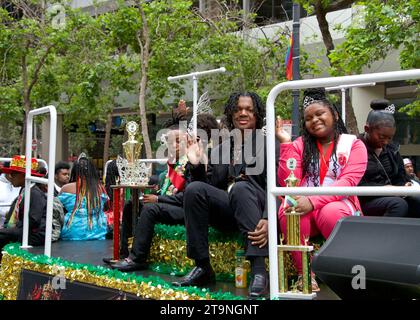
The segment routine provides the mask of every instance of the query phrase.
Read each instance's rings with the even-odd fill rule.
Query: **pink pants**
[[[301,243],[304,244],[305,235],[312,237],[321,233],[324,238],[327,239],[331,233],[337,221],[342,218],[351,215],[351,211],[347,204],[341,201],[338,201],[329,203],[322,208],[308,213],[301,216],[300,225],[300,235]],[[291,254],[299,274],[302,274],[302,258],[300,252],[292,252]],[[279,213],[280,223],[281,230],[287,240],[286,227],[286,217],[282,208]]]

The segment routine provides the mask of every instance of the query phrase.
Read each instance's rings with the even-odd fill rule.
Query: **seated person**
[[[416,175],[414,171],[414,169],[412,161],[408,158],[404,158],[403,161],[404,165],[404,169],[413,186],[415,186],[420,187],[420,180]]]
[[[252,277],[249,288],[249,295],[253,298],[262,297],[268,293],[268,276],[265,267],[265,259],[268,255],[268,229],[267,214],[265,206],[266,199],[265,142],[261,129],[263,125],[264,105],[259,96],[251,92],[231,93],[225,107],[228,128],[237,134],[235,143],[230,144],[230,138],[218,145],[217,140],[207,165],[206,154],[200,142],[191,138],[188,149],[188,168],[192,182],[186,187],[184,195],[184,204],[187,247],[187,256],[195,261],[195,267],[185,276],[172,284],[176,286],[206,286],[215,282],[215,274],[211,265],[208,238],[208,229],[210,225],[224,232],[235,232],[240,231],[245,241],[247,259],[251,261],[251,271]],[[252,147],[252,155],[247,154],[247,147]]]
[[[71,172],[70,182],[62,187],[58,197],[64,206],[66,213],[64,217],[64,223],[61,234],[61,240],[100,240],[104,239],[107,232],[107,223],[103,208],[105,203],[108,199],[104,188],[101,183],[97,170],[94,166],[87,158],[82,156],[73,165]]]
[[[303,106],[302,136],[292,142],[290,136],[283,128],[281,119],[276,120],[276,135],[281,144],[280,160],[278,170],[278,182],[285,187],[285,179],[289,176],[290,172],[286,165],[287,161],[291,158],[296,159],[297,163],[294,173],[299,180],[299,186],[357,186],[365,171],[367,160],[366,149],[363,143],[353,135],[346,134],[346,129],[335,106],[328,101],[325,96],[325,90],[317,89],[305,90]],[[360,205],[356,196],[313,195],[295,197],[296,203],[294,207],[297,214],[301,215],[300,222],[300,243],[305,244],[305,240],[320,233],[325,239],[329,237],[337,221],[346,216],[359,215]],[[299,275],[297,286],[298,290],[302,290],[303,285],[302,272],[302,255],[294,250],[291,254]],[[287,241],[286,213],[292,209],[282,205],[279,210],[280,228]],[[312,292],[320,291],[313,274],[312,275]]]
[[[60,161],[55,166],[55,173],[54,178],[55,182],[54,191],[54,197],[58,196],[63,185],[64,185],[70,182],[69,181],[70,165],[66,162]]]
[[[396,126],[392,108],[388,108],[390,102],[386,100],[374,100],[370,103],[372,109],[368,115],[365,127],[365,132],[359,136],[366,146],[368,154],[368,163],[366,171],[362,179],[359,184],[361,186],[410,186],[411,183],[406,174],[404,169],[403,160],[399,152],[399,146],[391,142],[396,132]],[[364,214],[370,216],[410,217],[420,217],[420,196],[409,196],[405,197],[393,196],[359,196]]]
[[[146,269],[148,266],[147,261],[154,233],[154,227],[156,223],[159,223],[171,225],[184,223],[183,196],[183,192],[186,182],[184,175],[185,167],[187,160],[185,153],[187,139],[186,132],[179,130],[179,125],[175,124],[170,127],[167,137],[169,156],[166,172],[162,181],[159,195],[151,194],[144,194],[142,201],[144,205],[141,207],[135,230],[131,252],[127,258],[118,261],[114,261],[109,258],[103,258],[104,262],[110,263],[111,267],[123,271],[130,271]],[[130,203],[125,206],[123,216],[123,230],[127,230],[127,226],[132,223],[131,214],[132,204]],[[124,239],[127,237],[126,233],[122,235],[123,241],[122,246],[126,246]],[[123,255],[126,249],[122,248]]]
[[[19,194],[20,187],[14,187],[8,179],[8,175],[1,172],[0,168],[0,228],[3,226],[6,214],[7,214],[13,202]],[[8,163],[4,163],[4,167],[9,167],[11,163],[7,162]]]
[[[0,248],[2,248],[7,244],[13,242],[21,242],[23,234],[24,205],[25,189],[25,174],[26,160],[25,156],[13,156],[9,167],[1,167],[3,173],[8,174],[8,179],[15,188],[21,188],[18,196],[11,207],[6,217],[4,228],[0,230]],[[34,246],[43,245],[45,241],[46,213],[47,200],[45,194],[36,184],[32,184],[30,188],[31,198],[29,212],[29,233],[28,244]],[[33,158],[31,161],[31,174],[38,177],[43,175],[37,172],[38,164],[37,160]]]

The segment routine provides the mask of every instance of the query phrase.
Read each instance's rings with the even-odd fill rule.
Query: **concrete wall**
[[[368,87],[352,88],[351,94],[352,102],[358,125],[359,132],[364,132],[364,127],[368,114],[370,110],[370,102],[375,99],[380,99],[384,98],[385,92],[385,86],[382,84],[378,84],[373,87]]]

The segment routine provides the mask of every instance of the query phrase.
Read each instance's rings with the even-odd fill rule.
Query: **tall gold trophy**
[[[126,130],[128,135],[128,140],[122,144],[125,158],[118,156],[116,161],[120,177],[120,184],[128,186],[144,186],[148,184],[151,170],[151,165],[147,165],[146,163],[140,161],[140,156],[142,145],[141,136],[138,136],[139,131],[139,127],[137,123],[133,121],[129,121],[126,126]]]
[[[305,240],[305,244],[301,246],[300,239],[300,215],[295,212],[293,204],[295,204],[295,200],[289,196],[285,196],[285,206],[288,202],[292,203],[292,210],[288,213],[286,213],[286,225],[287,243],[283,245],[284,239],[283,234],[280,239],[280,245],[278,245],[279,284],[279,298],[294,299],[313,299],[316,297],[316,293],[312,293],[310,265],[310,252],[313,251],[313,246],[308,245],[309,236]],[[288,273],[285,264],[286,252],[299,251],[302,255],[303,291],[293,290],[295,289],[289,290],[288,281]],[[294,173],[297,161],[293,158],[287,159],[287,168],[291,171],[288,177],[285,181],[287,187],[297,187],[300,180],[295,177]]]

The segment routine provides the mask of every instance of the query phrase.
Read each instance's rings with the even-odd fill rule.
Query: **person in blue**
[[[64,224],[61,233],[61,240],[104,240],[107,232],[107,225],[106,216],[103,210],[104,205],[108,199],[104,188],[100,181],[99,175],[95,167],[87,158],[82,156],[73,165],[71,172],[70,183],[63,186],[58,197],[62,203],[65,209]]]

